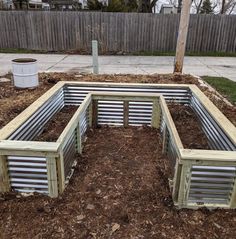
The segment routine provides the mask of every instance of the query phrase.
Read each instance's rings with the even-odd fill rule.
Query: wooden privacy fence
[[[142,51],[151,52],[166,52],[175,51],[178,31],[179,19],[179,15],[175,14],[164,15],[160,14],[120,13],[80,12],[58,12],[0,11],[0,48],[20,48],[45,51],[60,51],[75,50],[87,53],[91,51],[91,40],[99,40],[100,53],[123,52],[138,52]],[[236,52],[236,15],[229,16],[221,15],[201,15],[191,15],[189,29],[187,44],[187,51],[192,52]]]
[[[163,145],[163,153],[167,155],[170,167],[169,178],[173,201],[180,208],[216,207],[227,208],[236,208],[236,129],[199,89],[195,85],[159,84],[138,84],[71,82],[59,82],[0,131],[0,191],[6,192],[12,189],[21,192],[39,192],[56,198],[59,193],[63,192],[68,178],[70,178],[73,165],[77,153],[82,153],[82,142],[86,139],[86,129],[102,124],[116,125],[125,127],[129,125],[136,126],[144,124],[160,129]],[[184,148],[167,105],[168,101],[190,105],[200,119],[202,127],[207,136],[211,150],[188,149]],[[56,112],[66,105],[80,105],[77,110],[59,137],[56,142],[33,142],[34,137],[41,133],[44,126]]]

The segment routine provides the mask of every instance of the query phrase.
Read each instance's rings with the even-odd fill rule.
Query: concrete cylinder
[[[37,61],[36,59],[28,58],[20,58],[12,60],[13,78],[15,87],[20,88],[34,88],[38,86],[39,85],[38,76],[38,70]]]

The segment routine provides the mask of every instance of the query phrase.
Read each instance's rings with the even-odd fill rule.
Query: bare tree
[[[157,2],[159,1],[157,0],[139,0],[139,12],[143,12],[152,13],[153,8],[155,7]]]
[[[169,3],[175,7],[176,9],[177,7],[177,12],[180,13],[181,12],[182,4],[183,0],[169,0]]]
[[[219,13],[224,14],[231,14],[234,10],[236,6],[236,0],[222,0],[221,12]]]
[[[193,6],[196,10],[196,12],[197,14],[201,12],[200,11],[203,0],[193,0],[193,5],[195,6]]]
[[[235,10],[236,12],[236,0],[212,0],[215,5],[216,5],[215,12],[217,14],[232,14]]]

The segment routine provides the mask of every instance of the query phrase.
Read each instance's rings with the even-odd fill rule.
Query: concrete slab
[[[99,70],[100,74],[144,74],[167,73],[172,73],[174,65],[174,56],[127,56],[123,55],[121,56],[99,56]],[[38,60],[39,72],[63,72],[86,73],[92,73],[92,57],[88,55],[77,55],[55,54],[12,54],[0,53],[0,76],[12,71],[11,61],[12,59],[25,57],[30,58],[34,58]],[[200,76],[204,75],[215,76],[223,76],[235,81],[236,73],[236,57],[185,57],[183,73],[191,73]]]

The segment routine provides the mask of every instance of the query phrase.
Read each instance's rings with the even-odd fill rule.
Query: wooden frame
[[[196,208],[200,206],[230,208],[236,208],[236,182],[232,188],[231,197],[227,205],[219,204],[196,205],[188,202],[188,196],[190,188],[191,169],[193,165],[209,166],[236,166],[236,151],[202,150],[184,149],[183,145],[179,136],[165,100],[161,94],[146,93],[104,92],[92,92],[88,93],[84,100],[56,142],[42,142],[26,141],[7,140],[7,138],[37,111],[41,107],[51,98],[64,87],[68,85],[73,86],[86,86],[109,87],[117,86],[124,87],[132,87],[142,88],[144,85],[151,89],[157,85],[153,84],[94,83],[86,82],[59,82],[24,111],[2,129],[0,131],[0,191],[10,191],[10,183],[7,168],[6,158],[8,155],[45,157],[46,161],[48,178],[48,194],[52,197],[57,197],[59,193],[64,192],[65,184],[63,148],[68,141],[71,134],[76,133],[77,152],[82,154],[82,143],[80,119],[83,113],[87,110],[89,111],[89,127],[97,127],[98,105],[98,100],[115,100],[124,102],[124,113],[123,117],[124,127],[129,126],[129,101],[144,101],[153,102],[151,124],[153,128],[162,128],[163,142],[163,152],[166,152],[168,145],[168,140],[171,140],[176,153],[175,158],[176,162],[172,193],[175,205],[179,207]],[[160,85],[158,84],[158,88],[188,89],[191,94],[195,96],[235,146],[236,144],[236,129],[232,124],[195,85],[164,84]],[[164,122],[163,128],[160,126]],[[170,139],[166,135],[168,134]]]

